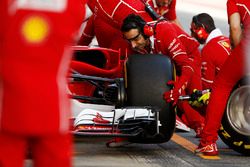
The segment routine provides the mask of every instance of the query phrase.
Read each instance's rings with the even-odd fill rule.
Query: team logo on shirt
[[[231,47],[229,43],[227,42],[229,41],[223,40],[219,41],[218,40],[218,44],[221,46],[222,46],[223,49],[229,54],[230,54]]]
[[[228,42],[224,41],[219,41],[219,44],[227,48],[230,48],[230,44]]]
[[[24,20],[21,31],[21,33],[25,40],[29,43],[40,43],[44,41],[48,35],[49,31],[49,26],[48,21],[44,18],[40,16],[31,16]]]

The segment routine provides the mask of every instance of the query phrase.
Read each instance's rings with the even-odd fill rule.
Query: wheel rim
[[[241,134],[245,135],[250,136],[250,86],[242,86],[234,91],[231,95],[228,102],[227,107],[227,116],[230,124],[234,130]]]

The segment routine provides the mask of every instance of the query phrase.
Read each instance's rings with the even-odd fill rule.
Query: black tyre
[[[237,84],[231,93],[225,111],[222,121],[222,123],[221,127],[219,131],[219,135],[222,140],[226,144],[231,148],[236,151],[245,155],[246,155],[250,156],[250,76],[248,76],[243,79],[237,83]]]
[[[161,125],[159,129],[159,135],[147,137],[147,134],[141,138],[137,138],[133,140],[133,142],[146,143],[157,143],[169,141],[172,136],[175,129],[175,113],[171,105],[166,103],[163,98],[163,93],[171,88],[166,85],[168,80],[173,80],[173,65],[168,57],[163,55],[133,55],[129,57],[126,65],[127,79],[126,77],[127,87],[127,106],[150,106],[159,107],[159,119]],[[148,129],[149,134],[155,134],[155,126],[152,126],[152,129]]]

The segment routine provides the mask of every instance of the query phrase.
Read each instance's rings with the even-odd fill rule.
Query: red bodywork
[[[123,75],[123,70],[124,60],[121,60],[120,56],[120,52],[119,50],[115,50],[97,47],[77,46],[73,46],[72,48],[74,52],[74,55],[70,65],[72,70],[74,70],[83,75],[95,76],[99,77],[112,78],[121,78]],[[72,94],[73,95],[77,95],[92,96],[95,90],[95,86],[87,82],[73,82],[69,83],[69,88]]]

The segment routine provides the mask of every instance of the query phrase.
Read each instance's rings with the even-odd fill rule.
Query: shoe
[[[211,143],[213,144],[209,144],[204,146],[201,145],[201,143],[195,151],[195,153],[201,153],[205,155],[212,156],[218,155],[218,153],[217,144],[215,143]]]
[[[206,125],[202,124],[195,129],[196,135],[195,137],[197,138],[201,138],[202,132],[204,128],[204,126]]]
[[[130,142],[129,142],[127,138],[124,138],[116,137],[112,139],[106,143],[106,146],[110,148],[112,148],[121,147],[132,143]]]

